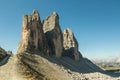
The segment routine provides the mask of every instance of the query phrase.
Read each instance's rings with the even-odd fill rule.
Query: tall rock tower
[[[64,29],[63,36],[63,45],[64,51],[63,56],[67,56],[72,58],[76,60],[80,60],[82,57],[82,56],[78,49],[78,43],[74,35],[70,29],[69,28],[65,30]]]
[[[48,48],[46,40],[42,27],[42,25],[39,14],[37,10],[34,10],[32,15],[25,15],[23,18],[22,29],[22,33],[21,42],[19,44],[18,50],[19,48],[18,53],[21,51],[27,51],[38,50],[42,52],[47,54],[48,50]]]
[[[22,53],[20,52],[28,51],[32,52],[37,50],[43,53],[44,54],[52,56],[57,56],[55,57],[59,58],[63,56],[71,57],[72,58],[76,60],[80,60],[82,57],[82,56],[79,51],[78,48],[78,43],[74,36],[74,35],[70,29],[66,29],[62,34],[62,31],[59,24],[59,17],[57,13],[55,12],[54,12],[43,21],[43,23],[41,23],[40,17],[38,11],[36,10],[34,10],[32,14],[33,15],[26,15],[23,17],[22,28],[22,33],[21,40],[19,44],[17,53]],[[38,54],[40,54],[39,52]]]
[[[54,55],[59,58],[60,57],[61,57],[63,50],[63,40],[62,33],[59,23],[59,17],[57,13],[55,12],[54,11],[51,15],[46,18],[43,22],[43,29],[44,33],[45,33],[49,48],[50,48],[51,55]]]

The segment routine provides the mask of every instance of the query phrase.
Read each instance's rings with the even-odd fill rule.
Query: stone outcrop
[[[63,56],[67,56],[72,58],[76,60],[80,60],[78,59],[82,58],[82,56],[78,50],[78,43],[73,34],[71,30],[69,29],[67,29],[63,32],[65,33],[62,33],[59,23],[59,17],[57,13],[55,12],[54,12],[44,20],[43,19],[43,23],[41,23],[40,17],[38,11],[36,10],[34,10],[32,15],[25,15],[23,18],[22,31],[22,35],[20,43],[19,42],[18,53],[20,53],[26,51],[33,51],[37,50],[45,54],[52,56],[54,55],[55,56],[58,58],[62,57]]]
[[[0,61],[1,61],[7,56],[7,52],[2,48],[0,46]]]
[[[65,31],[64,29],[63,36],[63,43],[64,51],[63,56],[68,56],[76,60],[80,60],[81,57],[82,59],[82,56],[78,49],[78,43],[75,37],[74,36],[74,35],[70,29],[66,29]]]
[[[18,48],[18,54],[20,50],[21,51],[27,51],[38,50],[46,54],[48,54],[49,49],[48,48],[45,36],[43,32],[42,25],[39,14],[37,10],[34,10],[32,15],[26,15],[23,17],[22,32],[22,36],[21,41]]]
[[[89,60],[86,58],[82,58],[82,56],[78,50],[78,43],[74,35],[70,29],[66,29],[63,34],[60,28],[59,21],[59,15],[58,17],[57,13],[53,13],[53,14],[43,21],[43,25],[41,22],[38,11],[34,10],[32,15],[25,15],[23,19],[22,30],[21,42],[19,44],[18,53],[20,54],[5,57],[6,51],[4,49],[0,48],[0,61],[1,59],[1,54],[3,59],[4,58],[5,59],[0,62],[0,80],[119,80],[119,78],[112,78],[112,76],[114,77],[118,77],[120,76],[118,73],[116,76],[116,73],[112,75],[112,74],[105,71],[101,69]],[[58,58],[45,56],[47,55],[55,55]],[[3,63],[5,64],[4,66],[1,66],[1,64],[3,65]],[[46,54],[46,55],[41,54],[43,53]],[[59,59],[58,59],[59,57],[63,57]],[[74,61],[77,60],[79,61]],[[110,74],[109,76],[107,75]]]
[[[51,55],[53,55],[53,54],[57,57],[61,57],[63,50],[63,43],[62,32],[60,28],[59,21],[59,17],[57,13],[55,12],[54,11],[51,15],[46,18],[43,22],[43,30],[46,36],[47,41],[50,48]]]

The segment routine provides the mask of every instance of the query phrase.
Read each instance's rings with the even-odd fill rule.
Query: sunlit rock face
[[[61,57],[63,50],[63,43],[62,32],[60,28],[59,21],[59,17],[57,13],[55,12],[54,11],[51,15],[46,18],[43,22],[43,30],[46,36],[47,41],[50,49],[50,53],[52,53],[49,55],[54,55],[59,58],[60,57]]]
[[[48,48],[45,36],[43,32],[42,25],[39,14],[37,10],[34,10],[32,15],[26,15],[23,17],[22,30],[22,34],[21,41],[19,45],[19,51],[17,52],[21,51],[25,51],[40,50],[42,52],[46,53],[47,55],[48,49]]]
[[[78,50],[78,43],[75,37],[74,36],[74,35],[70,29],[66,29],[65,31],[64,29],[63,36],[63,45],[64,51],[63,55],[66,56],[68,56],[76,60],[80,60],[81,57],[82,59],[82,56],[80,52]]]
[[[78,43],[75,37],[74,36],[74,35],[70,29],[66,29],[62,34],[62,31],[59,24],[59,17],[57,13],[55,12],[54,12],[44,20],[43,20],[42,24],[41,22],[39,14],[37,10],[34,10],[32,14],[33,15],[26,15],[23,17],[22,28],[22,33],[21,40],[19,44],[17,53],[20,53],[26,51],[39,51],[43,53],[44,54],[51,56],[56,56],[58,58],[65,56],[70,57],[76,60],[78,60],[82,59],[82,55],[81,54],[78,50]]]

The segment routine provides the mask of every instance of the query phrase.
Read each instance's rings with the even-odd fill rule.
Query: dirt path
[[[24,79],[23,78],[17,71],[18,71],[17,68],[17,60],[18,60],[16,56],[11,56],[8,61],[7,64],[6,64],[2,66],[0,66],[0,80],[26,80]],[[6,57],[6,59],[7,59],[7,58]],[[6,60],[5,59],[5,61],[6,61]]]

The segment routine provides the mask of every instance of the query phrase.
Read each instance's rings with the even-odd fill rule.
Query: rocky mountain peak
[[[58,17],[58,13],[56,12],[51,13],[54,15],[57,15]]]
[[[32,15],[26,15],[23,17],[22,32],[22,37],[18,47],[18,53],[22,51],[26,51],[41,50],[39,51],[47,53],[48,52],[47,48],[48,49],[46,42],[47,44],[46,40],[45,35],[43,32],[42,25],[39,14],[37,10],[34,10]]]
[[[43,30],[45,34],[47,31],[51,31],[52,30],[56,27],[58,27],[60,30],[59,23],[59,17],[57,13],[55,12],[54,11],[51,15],[46,18],[43,22]]]
[[[63,34],[64,41],[67,40],[64,44],[67,44],[66,46],[68,47],[65,47],[66,50],[68,48],[77,46],[78,47],[78,43],[75,37],[74,37],[74,35],[71,29],[68,28],[64,30]],[[66,42],[67,42],[67,43]],[[65,45],[64,46],[65,46]]]
[[[49,48],[50,48],[51,54],[51,55],[55,55],[57,57],[61,57],[63,50],[63,42],[62,44],[63,40],[62,37],[62,33],[59,23],[59,17],[57,13],[55,12],[54,12],[44,20],[43,25],[43,29],[44,33],[45,33]]]
[[[64,56],[68,56],[76,60],[80,60],[81,57],[82,59],[82,56],[79,51],[78,48],[78,43],[72,31],[72,29],[71,31],[68,27],[65,31],[64,29],[63,36],[63,43],[64,53],[63,54]]]
[[[59,58],[63,56],[67,56],[72,58],[76,60],[78,60],[82,57],[78,49],[78,43],[75,37],[74,36],[73,32],[68,28],[62,33],[61,26],[60,28],[59,21],[59,15],[55,12],[54,12],[43,21],[43,23],[41,23],[40,16],[37,10],[34,10],[32,14],[33,15],[26,15],[23,17],[22,32],[22,36],[21,41],[18,48],[18,52],[21,51],[31,51],[38,50],[43,53],[48,55],[53,56],[53,55]]]
[[[68,28],[64,30],[63,34],[62,32],[59,23],[59,17],[57,13],[53,13],[48,17],[45,19],[43,23],[41,23],[40,16],[37,10],[34,10],[32,14],[33,15],[26,15],[23,17],[22,30],[22,35],[21,40],[18,47],[18,54],[16,55],[6,55],[6,51],[4,49],[0,48],[0,79],[3,80],[118,80],[118,78],[112,78],[112,76],[116,77],[118,76],[119,78],[120,74],[116,75],[116,73],[112,75],[112,74],[105,71],[100,68],[93,63],[89,60],[87,58],[83,58],[80,52],[79,53],[79,48],[78,43],[72,30]]]
[[[32,23],[34,21],[42,22],[40,21],[40,17],[39,14],[37,10],[34,10],[32,14],[33,15],[25,15],[23,18],[23,24],[27,26],[27,25]]]
[[[57,12],[53,12],[50,16],[56,18],[54,19],[59,19],[59,16]]]
[[[53,12],[51,15],[52,19],[53,17],[54,19],[58,24],[59,22],[59,16],[57,12]]]
[[[37,10],[33,10],[32,19],[33,20],[39,21],[40,19],[40,18],[39,14]]]

